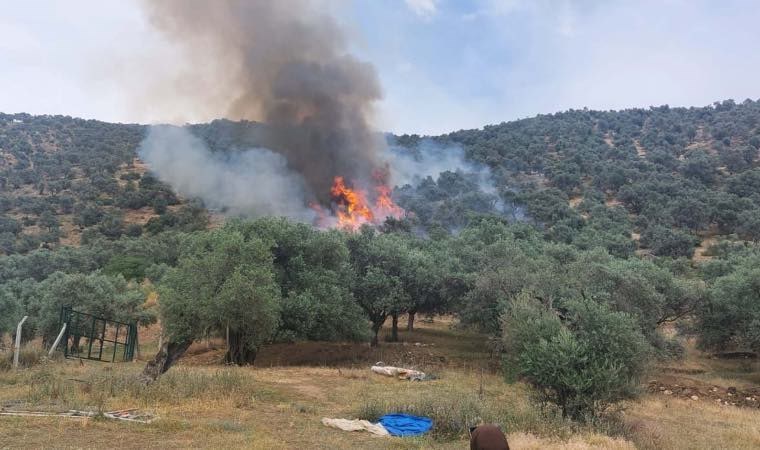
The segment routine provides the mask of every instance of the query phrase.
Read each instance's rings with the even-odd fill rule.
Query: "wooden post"
[[[14,369],[17,369],[19,364],[19,357],[21,337],[21,332],[23,323],[27,320],[28,316],[24,316],[18,324],[17,329],[15,341],[15,345],[13,365]]]
[[[54,342],[51,347],[48,354],[49,357],[53,357],[52,356],[55,350],[59,344],[62,338],[67,327],[68,326],[65,322],[62,328]]]

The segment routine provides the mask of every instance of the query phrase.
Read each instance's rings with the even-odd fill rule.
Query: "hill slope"
[[[729,100],[700,108],[670,108],[666,106],[610,112],[574,110],[433,137],[391,136],[393,142],[412,151],[427,141],[440,146],[442,152],[454,146],[462,148],[469,160],[488,166],[502,201],[523,207],[529,219],[543,229],[547,238],[574,244],[582,248],[600,245],[621,256],[638,252],[674,256],[691,256],[698,241],[717,234],[751,240],[760,239],[760,128],[760,102],[746,101],[740,104]],[[124,234],[133,235],[170,228],[195,229],[208,226],[208,214],[198,203],[183,201],[169,187],[155,179],[137,157],[137,149],[145,131],[145,126],[106,123],[63,116],[0,115],[0,250],[7,254],[24,253],[41,246],[75,245],[101,236],[112,239]],[[414,221],[428,230],[441,227],[454,229],[466,222],[468,214],[490,211],[482,205],[494,199],[479,196],[474,185],[455,173],[396,190],[400,204],[415,213]],[[216,152],[243,145],[260,145],[263,124],[222,120],[192,127]]]

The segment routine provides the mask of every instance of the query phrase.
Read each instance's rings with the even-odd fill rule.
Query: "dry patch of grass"
[[[148,425],[123,423],[104,419],[81,419],[0,417],[0,434],[31,448],[48,447],[51,441],[62,447],[104,447],[116,445],[127,448],[366,448],[464,448],[467,444],[466,427],[481,420],[500,423],[510,434],[510,439],[537,448],[559,447],[563,442],[573,443],[574,448],[593,448],[605,442],[620,442],[586,430],[580,432],[570,424],[558,420],[548,421],[532,406],[524,385],[504,385],[500,377],[474,371],[454,370],[441,373],[441,379],[429,382],[406,382],[373,374],[367,369],[300,367],[257,368],[178,367],[171,370],[156,384],[146,387],[134,382],[134,376],[143,366],[130,363],[115,364],[85,363],[70,360],[41,365],[24,371],[0,373],[0,405],[10,409],[61,411],[72,409],[103,411],[127,408],[138,408],[156,414],[160,419]],[[349,433],[325,427],[319,422],[322,417],[360,417],[372,408],[375,414],[397,411],[408,411],[432,415],[443,432],[417,438],[380,438],[364,433]]]
[[[636,444],[643,448],[661,448],[678,449],[709,448],[720,449],[724,448],[743,449],[760,448],[760,413],[756,410],[717,405],[712,403],[648,396],[638,402],[631,403],[626,415]]]
[[[696,262],[703,262],[712,259],[712,256],[708,253],[710,253],[710,248],[718,242],[718,238],[714,237],[704,237],[700,243],[695,250],[692,260]]]
[[[644,158],[648,155],[646,150],[641,144],[638,140],[634,140],[634,146],[636,150],[637,154],[640,158]]]
[[[109,364],[71,360],[45,362],[18,372],[0,370],[0,407],[17,410],[65,411],[71,408],[98,411],[137,408],[160,417],[151,424],[133,424],[104,419],[87,419],[0,417],[0,436],[14,447],[57,447],[192,448],[459,449],[468,447],[467,427],[482,422],[498,423],[507,433],[512,448],[544,449],[647,448],[757,448],[760,444],[760,410],[718,405],[707,400],[689,401],[658,394],[625,403],[623,413],[593,426],[570,423],[550,408],[543,411],[532,401],[530,391],[524,384],[506,384],[494,369],[483,337],[451,328],[452,321],[436,319],[432,324],[419,320],[415,332],[401,332],[402,344],[383,343],[377,350],[358,344],[332,344],[334,349],[308,357],[310,352],[327,343],[301,343],[266,347],[255,367],[227,367],[219,365],[195,365],[199,357],[210,357],[224,350],[213,342],[210,351],[202,341],[193,348],[196,354],[184,359],[154,385],[144,386],[134,380],[144,363]],[[756,363],[710,359],[689,345],[686,361],[663,365],[651,376],[682,385],[712,383],[722,386],[751,386],[760,369]],[[380,438],[367,433],[345,432],[322,426],[321,417],[361,418],[372,419],[389,412],[406,412],[433,417],[436,431],[419,438]],[[409,365],[438,375],[440,379],[423,382],[407,382],[371,373],[368,366],[379,358],[390,364]],[[140,336],[146,348],[154,347],[157,328]],[[327,360],[325,355],[340,359],[359,350],[354,359]]]
[[[554,449],[573,450],[598,449],[610,449],[615,450],[619,449],[632,450],[636,448],[632,443],[621,438],[613,438],[606,436],[592,433],[588,434],[581,434],[574,436],[567,440],[556,440],[541,438],[529,433],[518,433],[509,433],[508,441],[511,448],[526,450],[541,450],[545,449],[550,450]]]
[[[120,211],[123,212],[123,219],[126,224],[138,224],[144,226],[151,219],[158,216],[154,210],[152,206],[147,206],[137,209],[124,209]]]

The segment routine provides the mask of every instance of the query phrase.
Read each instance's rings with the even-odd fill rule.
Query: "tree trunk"
[[[228,347],[227,352],[225,355],[225,363],[239,365],[253,364],[257,355],[256,349],[248,348],[245,344],[242,334],[234,331],[228,331]]]
[[[139,378],[144,384],[148,384],[154,381],[161,375],[167,371],[184,353],[192,343],[192,339],[176,343],[169,342],[162,345],[154,358],[147,363]]]
[[[407,331],[411,332],[414,331],[414,323],[416,312],[417,311],[409,311],[408,316]]]
[[[370,344],[372,348],[378,346],[378,337],[379,331],[382,326],[382,324],[378,324],[374,322],[373,322],[372,326],[373,336]]]
[[[394,313],[390,316],[392,316],[392,324],[391,341],[394,342],[398,342],[398,313]]]
[[[371,347],[376,347],[378,344],[378,337],[379,331],[387,318],[384,315],[381,320],[379,317],[372,321],[372,325],[373,337],[371,341]]]

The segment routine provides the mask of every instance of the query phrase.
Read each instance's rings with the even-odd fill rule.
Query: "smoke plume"
[[[416,186],[424,179],[428,177],[436,178],[444,172],[460,172],[465,174],[476,183],[481,191],[490,194],[497,194],[497,189],[491,171],[487,166],[466,160],[465,151],[459,145],[442,145],[431,139],[421,139],[412,149],[393,144],[388,147],[388,151],[384,153],[384,157],[390,169],[390,182],[397,186],[411,185]]]
[[[191,134],[187,128],[168,126],[155,126],[150,128],[138,151],[141,158],[145,162],[181,195],[203,199],[206,206],[230,215],[243,216],[254,216],[277,215],[305,221],[312,221],[315,213],[306,207],[303,178],[289,169],[283,156],[262,148],[212,153],[201,139]]]
[[[204,91],[197,96],[204,100],[194,107],[212,109],[211,113],[234,119],[262,121],[269,125],[266,138],[267,147],[285,157],[288,167],[302,176],[310,195],[324,204],[328,204],[330,186],[335,175],[343,175],[352,180],[368,180],[372,171],[378,164],[378,153],[384,144],[371,129],[374,102],[382,96],[375,68],[350,56],[345,37],[333,19],[307,0],[274,1],[270,0],[152,0],[144,2],[145,11],[154,26],[191,56],[198,73],[184,74],[179,80],[193,80],[197,85],[201,77]]]

